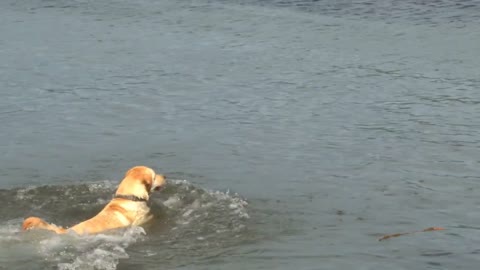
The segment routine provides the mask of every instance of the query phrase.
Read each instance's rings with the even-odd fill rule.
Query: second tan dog
[[[147,204],[151,192],[159,189],[165,185],[166,181],[163,175],[156,174],[154,170],[148,167],[142,166],[136,166],[127,171],[125,177],[121,182],[117,190],[113,199],[95,216],[87,220],[73,226],[67,229],[48,223],[40,218],[36,217],[30,217],[24,220],[22,227],[23,230],[38,229],[43,229],[53,231],[59,234],[66,233],[72,231],[78,234],[94,234],[113,229],[141,225],[149,221],[153,217]]]

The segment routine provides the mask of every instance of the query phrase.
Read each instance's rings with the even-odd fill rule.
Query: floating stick
[[[431,227],[424,229],[420,231],[415,231],[402,233],[390,234],[385,235],[379,238],[378,241],[381,241],[405,235],[413,234],[416,233],[421,232],[436,231],[445,230],[444,228],[440,227]]]

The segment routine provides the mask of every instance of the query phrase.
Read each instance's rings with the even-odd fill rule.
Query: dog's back
[[[40,218],[32,217],[25,219],[22,226],[23,230],[36,229],[43,229],[53,231],[60,234],[65,233],[71,230],[78,234],[94,234],[105,231],[130,226],[135,226],[142,225],[152,219],[147,202],[151,191],[156,190],[165,185],[166,181],[164,175],[156,175],[152,169],[144,166],[136,166],[127,171],[125,177],[120,184],[115,196],[97,215],[70,228],[68,230],[46,222]]]

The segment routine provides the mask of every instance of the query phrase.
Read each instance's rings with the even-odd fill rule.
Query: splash
[[[247,210],[248,202],[242,198],[237,194],[231,194],[229,191],[225,192],[205,190],[196,188],[187,181],[183,180],[172,181],[175,187],[175,193],[162,203],[173,213],[171,215],[175,217],[175,225],[172,230],[181,230],[185,226],[188,230],[192,229],[199,234],[198,237],[203,238],[212,233],[233,232],[239,232],[245,227],[244,221],[249,218]],[[210,221],[220,220],[223,222],[212,222]],[[195,223],[195,227],[189,225]]]
[[[72,262],[59,262],[57,265],[59,270],[96,269],[100,269],[111,270],[116,269],[120,259],[128,259],[129,256],[126,250],[131,244],[144,240],[145,232],[142,227],[132,227],[119,234],[111,234],[113,235],[102,234],[84,237],[75,236],[73,241],[67,241],[59,244],[54,240],[52,244],[52,238],[45,240],[40,243],[42,247],[42,253],[52,260],[59,257],[68,258],[67,261],[71,260],[64,250],[69,249],[70,255],[76,254]],[[53,257],[49,254],[54,254]]]
[[[207,253],[209,249],[214,253],[216,248],[222,248],[238,241],[247,228],[246,222],[249,218],[247,201],[237,194],[226,192],[206,190],[198,187],[185,180],[171,180],[164,191],[151,197],[152,209],[157,218],[147,227],[134,227],[91,236],[80,236],[72,234],[59,235],[46,231],[38,231],[20,232],[20,225],[25,216],[36,214],[51,222],[66,226],[77,223],[96,214],[110,199],[116,187],[115,183],[108,181],[69,186],[50,186],[32,187],[10,190],[0,190],[1,195],[11,203],[11,207],[2,209],[0,214],[0,250],[7,251],[13,247],[15,254],[22,254],[22,257],[10,258],[5,254],[7,265],[19,265],[19,261],[26,259],[32,263],[25,268],[42,265],[48,268],[56,268],[64,270],[79,269],[116,269],[119,264],[137,260],[144,261],[154,257],[156,261],[169,259],[180,249],[193,255],[197,252]],[[135,250],[134,255],[142,258],[132,258],[131,249]]]

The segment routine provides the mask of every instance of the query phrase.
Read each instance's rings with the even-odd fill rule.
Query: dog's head
[[[27,231],[25,230],[36,229],[48,229],[49,226],[50,225],[40,218],[36,217],[30,217],[26,219],[25,219],[22,225],[22,230]]]
[[[156,174],[154,170],[148,167],[144,166],[135,166],[127,171],[124,178],[120,184],[116,192],[116,195],[132,195],[142,199],[149,200],[149,194],[153,191],[160,190],[166,183],[166,179],[164,175]]]

